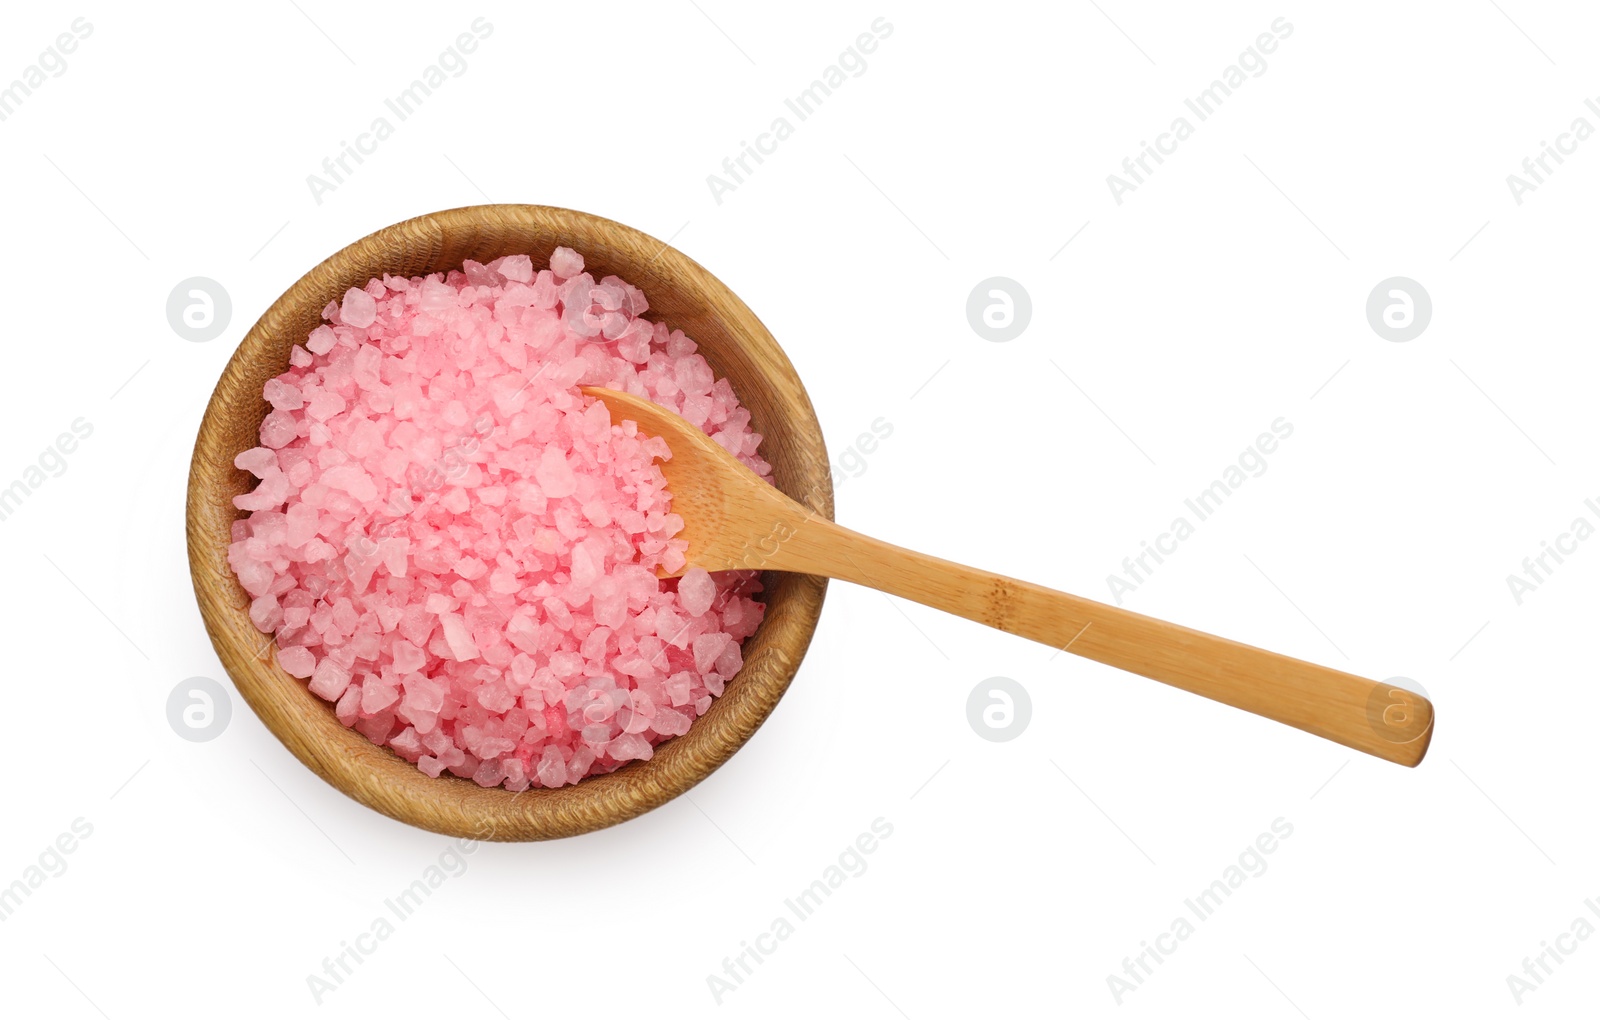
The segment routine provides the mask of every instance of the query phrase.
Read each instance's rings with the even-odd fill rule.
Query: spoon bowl
[[[350,797],[403,822],[448,835],[508,841],[573,836],[630,819],[690,789],[726,761],[762,724],[790,683],[813,635],[826,585],[819,577],[768,573],[763,578],[766,619],[743,646],[744,667],[688,732],[658,745],[652,758],[560,788],[513,793],[444,774],[435,779],[337,720],[332,707],[277,665],[272,642],[248,618],[249,599],[226,561],[232,523],[245,515],[231,501],[252,487],[251,475],[233,466],[235,455],[258,444],[258,430],[270,406],[262,398],[263,383],[288,368],[290,350],[320,324],[324,306],[381,274],[413,276],[460,268],[466,258],[485,263],[504,255],[527,254],[542,265],[558,245],[579,251],[596,278],[614,273],[644,290],[650,303],[649,317],[685,331],[721,378],[726,376],[764,438],[760,454],[772,464],[774,483],[825,518],[832,510],[831,482],[824,443],[813,409],[794,368],[760,320],[720,280],[671,246],[613,221],[570,210],[528,205],[486,205],[429,214],[387,227],[346,247],[309,271],[276,301],[246,335],[222,373],[199,428],[187,488],[187,539],[192,580],[205,626],[225,670],[256,715],[301,762]]]

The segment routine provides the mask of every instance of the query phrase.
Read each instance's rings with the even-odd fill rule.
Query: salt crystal
[[[573,783],[589,774],[589,771],[597,756],[590,746],[580,746],[574,752],[568,763],[568,772],[567,781]]]
[[[698,567],[691,567],[679,578],[678,591],[679,600],[685,611],[692,616],[699,616],[709,610],[715,598],[716,592],[716,585],[708,572]]]
[[[356,683],[350,683],[343,694],[339,698],[335,706],[335,715],[341,723],[347,726],[353,726],[360,717],[360,704],[361,692],[360,685]]]
[[[345,324],[359,328],[365,328],[373,324],[376,319],[377,306],[373,297],[364,290],[352,288],[345,293],[340,310],[340,317]]]
[[[607,744],[606,753],[618,761],[639,760],[648,760],[651,756],[652,746],[645,738],[635,733],[625,733]]]
[[[537,774],[541,783],[548,787],[558,787],[565,784],[567,779],[566,764],[559,750],[555,745],[545,745],[537,770]]]
[[[488,788],[498,786],[505,778],[505,769],[499,761],[491,760],[482,761],[472,777],[473,781],[479,785]]]
[[[265,417],[259,431],[260,440],[265,447],[279,449],[289,444],[296,437],[298,426],[292,412],[275,410]]]
[[[715,667],[718,659],[726,646],[732,643],[732,638],[725,632],[715,632],[696,637],[693,642],[693,649],[695,668],[702,674],[712,671]]]
[[[719,675],[726,677],[734,676],[741,669],[743,664],[741,647],[738,642],[730,639],[714,663],[715,672]]]
[[[413,762],[417,761],[423,752],[423,744],[414,727],[408,726],[390,739],[389,746],[406,759]]]
[[[344,398],[332,390],[318,389],[306,406],[307,415],[318,421],[324,421],[339,414],[343,413],[348,405]]]
[[[408,641],[398,640],[393,643],[391,652],[392,662],[396,671],[403,674],[412,673],[423,667],[426,661],[426,657],[420,648]]]
[[[277,651],[277,659],[281,667],[292,676],[303,679],[312,676],[315,666],[315,659],[312,652],[304,647],[296,646],[280,647]]]
[[[234,460],[234,467],[248,471],[260,478],[264,477],[268,468],[278,469],[278,457],[274,450],[261,447],[256,447],[238,454]]]
[[[539,464],[534,473],[537,481],[546,496],[553,498],[565,497],[576,491],[576,478],[562,451],[555,447],[546,447],[541,454]]]
[[[306,349],[315,355],[323,355],[331,351],[337,341],[337,336],[330,327],[323,325],[313,330],[306,343]]]
[[[339,698],[351,681],[351,675],[348,670],[342,668],[330,658],[324,658],[316,667],[312,675],[310,686],[311,691],[326,700],[333,701]]]
[[[672,708],[662,707],[657,710],[656,716],[652,722],[652,727],[661,737],[668,737],[687,733],[690,725],[690,719],[687,715]]]
[[[585,264],[583,256],[570,248],[562,247],[556,247],[553,252],[550,261],[550,268],[556,277],[565,278],[572,278],[582,273]]]
[[[370,681],[363,684],[361,708],[363,715],[373,715],[394,704],[399,698],[399,691],[394,687]]]
[[[524,283],[529,283],[535,278],[531,259],[528,255],[511,255],[498,260],[497,270],[509,280]]]
[[[319,516],[316,509],[304,503],[295,503],[288,508],[285,544],[290,547],[300,547],[315,538],[317,534]]]
[[[477,657],[478,649],[460,614],[446,612],[440,615],[441,628],[452,655],[459,661],[466,661]]]

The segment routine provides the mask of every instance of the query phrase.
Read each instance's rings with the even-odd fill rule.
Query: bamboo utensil
[[[584,392],[605,402],[615,421],[635,421],[643,433],[664,438],[672,456],[660,464],[673,498],[673,512],[683,517],[688,564],[712,571],[748,567],[820,575],[864,585],[1196,693],[1408,767],[1424,757],[1432,734],[1433,706],[1421,695],[1062,592],[918,553],[848,530],[804,506],[766,482],[689,422],[642,397],[586,386]]]

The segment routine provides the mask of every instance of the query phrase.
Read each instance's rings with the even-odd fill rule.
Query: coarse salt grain
[[[690,419],[764,478],[770,474],[745,411],[684,334],[640,317],[649,307],[642,291],[613,276],[595,281],[578,252],[557,247],[546,270],[519,254],[424,278],[383,278],[347,291],[262,393],[272,408],[260,427],[260,446],[240,453],[234,464],[259,480],[235,505],[251,514],[236,524],[228,555],[258,628],[275,636],[278,664],[335,707],[336,717],[435,776],[447,771],[490,787],[560,786],[651,756],[658,742],[685,732],[742,665],[740,646],[763,618],[755,572],[690,570],[677,580],[659,581],[656,569],[680,570],[686,546],[656,459],[668,452],[662,439],[642,437],[576,388],[591,384],[638,394]]]

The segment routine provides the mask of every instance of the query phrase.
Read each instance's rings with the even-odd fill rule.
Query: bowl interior
[[[812,406],[790,362],[755,315],[713,275],[668,245],[626,226],[588,214],[543,206],[493,205],[442,211],[396,224],[355,242],[311,270],[278,299],[247,334],[222,374],[202,422],[191,465],[187,505],[187,534],[192,578],[208,634],[241,695],[272,732],[307,766],[354,799],[399,820],[438,832],[481,839],[528,840],[576,835],[632,818],[689,789],[728,759],[759,727],[786,689],[809,643],[821,607],[826,581],[808,575],[765,573],[766,619],[744,645],[744,667],[688,733],[659,744],[652,759],[557,789],[532,788],[517,794],[443,774],[437,780],[338,722],[330,706],[277,666],[271,641],[248,618],[249,600],[225,560],[231,524],[246,513],[233,507],[232,498],[249,490],[254,479],[231,463],[239,452],[257,445],[259,425],[270,408],[261,397],[264,382],[287,368],[290,349],[319,324],[326,304],[377,275],[416,276],[523,252],[544,265],[557,245],[579,250],[596,279],[614,273],[644,290],[651,306],[646,316],[683,330],[750,411],[778,487],[827,517],[832,513],[831,480],[823,440]]]

